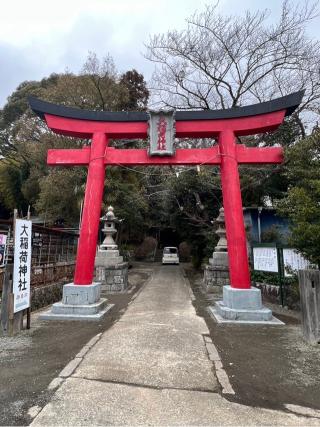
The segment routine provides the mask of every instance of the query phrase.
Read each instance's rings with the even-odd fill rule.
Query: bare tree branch
[[[152,36],[146,46],[146,58],[155,63],[155,70],[151,84],[153,91],[152,102],[167,105],[181,109],[191,109],[198,108],[205,109],[228,108],[267,100],[303,88],[307,91],[298,113],[305,111],[319,112],[320,86],[319,82],[320,42],[307,37],[305,32],[307,24],[318,15],[317,3],[304,2],[297,5],[288,0],[283,0],[280,18],[275,24],[270,25],[268,11],[264,10],[253,13],[248,12],[242,17],[226,17],[218,14],[216,5],[207,6],[202,12],[197,12],[187,20],[185,29]],[[304,120],[300,119],[301,126]]]

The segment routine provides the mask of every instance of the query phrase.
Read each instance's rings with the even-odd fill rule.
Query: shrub
[[[190,259],[191,253],[191,249],[190,245],[186,242],[184,241],[179,244],[179,256],[180,260],[184,262],[188,262]]]
[[[135,253],[134,254],[136,259],[138,260],[142,260],[149,257],[153,256],[154,252],[156,249],[158,243],[156,239],[152,237],[146,237],[140,245],[135,249]]]
[[[252,272],[251,270],[251,281],[254,283],[264,283],[272,285],[280,286],[280,281],[279,274],[277,273],[258,271],[253,270]],[[284,277],[282,280],[284,285],[290,286],[296,283],[297,283],[297,277],[298,276],[294,275],[291,277]]]
[[[199,270],[201,268],[203,257],[200,255],[195,254],[193,255],[192,256],[192,264],[194,269]]]

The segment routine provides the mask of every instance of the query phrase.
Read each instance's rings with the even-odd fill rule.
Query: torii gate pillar
[[[88,266],[94,266],[96,251],[97,239],[99,227],[104,185],[105,173],[104,157],[108,141],[107,136],[103,133],[95,133],[92,139],[86,189],[83,207],[83,213],[81,221],[81,230],[78,247],[74,280],[74,283],[80,285],[87,285],[92,283],[93,275],[93,268],[88,269]]]
[[[107,310],[106,301],[100,300],[100,285],[92,282],[106,165],[112,166],[192,165],[203,164],[220,166],[227,238],[230,276],[230,285],[223,288],[223,298],[212,311],[216,318],[223,321],[268,322],[272,320],[272,311],[262,307],[260,290],[251,287],[246,242],[238,167],[239,164],[265,164],[282,162],[283,154],[281,147],[265,148],[248,148],[235,142],[237,136],[251,135],[274,130],[281,124],[285,116],[291,114],[301,101],[304,92],[299,92],[265,103],[227,110],[175,112],[176,121],[175,132],[177,137],[210,138],[218,138],[218,145],[205,149],[180,149],[172,156],[150,157],[146,149],[116,149],[108,146],[108,139],[148,138],[148,114],[141,112],[93,112],[55,105],[33,98],[29,99],[31,107],[47,124],[55,133],[92,140],[91,147],[67,150],[48,150],[48,165],[65,166],[88,166],[88,173],[81,230],[78,249],[74,282],[64,287],[63,302],[53,305],[54,315],[47,318],[75,318],[76,311],[82,314],[76,318],[99,320],[101,314]],[[166,127],[163,116],[159,120],[158,132],[162,132]],[[165,140],[161,142],[157,150],[165,149]]]
[[[247,258],[247,252],[246,237],[243,216],[242,201],[240,187],[240,181],[238,169],[235,136],[232,130],[226,130],[219,135],[219,144],[221,155],[221,177],[223,201],[226,229],[226,234],[228,245],[228,251],[230,278],[230,282],[239,284],[235,288],[242,289],[249,289],[251,286],[250,279],[249,266],[247,262],[243,264],[242,260]]]

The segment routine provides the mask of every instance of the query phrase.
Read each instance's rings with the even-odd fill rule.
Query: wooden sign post
[[[2,299],[1,324],[3,333],[11,336],[20,331],[23,327],[23,316],[26,309],[27,311],[27,328],[30,328],[30,283],[31,261],[31,242],[32,224],[30,220],[22,220],[17,218],[17,209],[14,210],[13,231],[14,253],[14,264],[6,264],[5,269],[5,274],[3,286]]]

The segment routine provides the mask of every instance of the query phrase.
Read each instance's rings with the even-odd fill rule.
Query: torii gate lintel
[[[231,287],[238,289],[250,289],[251,285],[247,255],[246,238],[243,216],[238,164],[272,164],[281,163],[283,159],[283,151],[281,147],[260,148],[249,148],[236,142],[236,136],[255,134],[275,130],[282,122],[285,116],[291,114],[301,101],[304,92],[297,93],[265,103],[228,110],[176,112],[176,137],[217,138],[218,144],[206,149],[177,149],[174,157],[150,157],[146,149],[116,149],[108,146],[109,139],[147,138],[148,126],[148,115],[142,112],[119,113],[86,111],[52,104],[33,98],[29,99],[31,107],[41,118],[46,120],[48,127],[57,133],[70,136],[92,139],[91,146],[79,149],[48,150],[48,166],[88,166],[88,172],[81,228],[75,270],[74,285],[88,285],[92,284],[100,215],[106,166],[200,165],[220,165],[228,249],[230,280]]]

